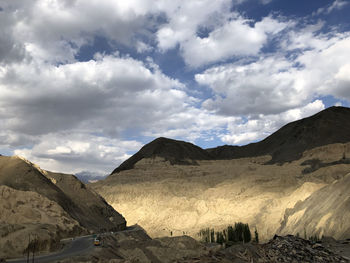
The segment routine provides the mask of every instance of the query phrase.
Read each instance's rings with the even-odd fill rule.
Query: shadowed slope
[[[180,164],[184,165],[189,164],[195,164],[195,160],[207,160],[211,159],[211,155],[201,148],[190,143],[171,139],[161,137],[156,139],[148,144],[144,146],[135,154],[131,157],[125,161],[117,168],[112,172],[112,174],[120,172],[120,171],[132,169],[136,163],[142,159],[147,158],[161,157],[168,161],[172,164]]]
[[[195,164],[197,160],[224,160],[267,155],[271,155],[272,159],[269,163],[281,163],[288,162],[299,159],[304,151],[312,149],[321,146],[336,143],[344,143],[350,141],[350,108],[342,107],[331,107],[310,117],[306,118],[287,124],[277,131],[260,142],[253,143],[243,146],[234,146],[226,145],[204,150],[199,147],[187,142],[164,138],[158,138],[142,147],[138,152],[124,162],[111,173],[113,174],[125,170],[132,169],[136,163],[142,159],[147,158],[161,157],[173,164]]]
[[[277,131],[260,142],[250,144],[243,146],[229,146],[227,145],[209,149],[206,150],[217,159],[233,159],[237,158],[258,156],[265,155],[271,155],[272,159],[269,163],[279,163],[288,162],[299,159],[304,151],[309,150],[324,145],[336,143],[344,143],[350,141],[350,109],[343,107],[331,107],[310,117],[306,118],[287,124]]]
[[[108,229],[124,229],[126,224],[125,219],[110,206],[105,201],[102,197],[90,190],[74,176],[70,175],[60,174],[44,171],[29,162],[18,157],[14,157],[0,156],[0,185],[5,185],[14,189],[24,191],[31,191],[39,194],[55,202],[65,210],[72,218],[76,220],[85,228],[91,230],[98,231],[103,228]]]

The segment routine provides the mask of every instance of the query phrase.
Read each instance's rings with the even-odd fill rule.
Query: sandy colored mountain
[[[61,174],[45,171],[30,162],[19,157],[0,156],[0,221],[1,225],[0,232],[1,237],[0,246],[0,257],[22,256],[29,243],[29,234],[39,236],[40,251],[49,251],[57,248],[61,238],[92,232],[98,232],[102,230],[120,230],[125,228],[127,221],[117,212],[98,194],[88,188],[72,175]]]
[[[277,232],[284,234],[289,233],[310,236],[331,236],[337,239],[345,239],[350,237],[350,226],[349,222],[350,216],[350,173],[343,177],[322,188],[303,201],[298,203],[291,209],[287,209],[285,213],[284,219],[281,224],[281,228]],[[307,230],[302,227],[308,226]]]
[[[49,251],[58,247],[59,243],[61,237],[84,233],[88,232],[75,220],[55,202],[35,192],[29,191],[22,191],[11,188],[7,186],[0,185],[0,212],[1,210],[0,219],[1,224],[0,231],[0,257],[17,257],[22,255],[29,242],[29,238],[33,239],[37,236],[39,239],[40,251]]]
[[[164,138],[158,139],[145,146],[136,154],[125,162],[104,180],[90,185],[98,192],[118,211],[122,213],[130,224],[138,223],[153,237],[187,234],[196,238],[200,229],[210,227],[220,230],[239,221],[249,223],[251,229],[257,228],[262,240],[270,239],[274,234],[282,230],[282,223],[296,205],[308,199],[307,205],[317,207],[321,201],[321,197],[310,198],[319,190],[343,179],[350,171],[350,109],[342,107],[333,107],[311,117],[287,125],[261,142],[245,147],[224,146],[220,148],[205,150],[193,145]],[[342,222],[347,210],[337,209],[332,212],[332,223],[338,226],[329,233],[336,237],[346,235],[350,221]],[[326,208],[318,211],[310,210],[310,217],[314,217],[315,222],[324,218],[330,211]],[[338,188],[343,197],[337,199],[340,207],[347,208],[348,193],[343,188]],[[317,225],[301,221],[300,228],[306,229],[307,233],[316,233]],[[296,232],[290,228],[284,228],[284,233]],[[327,194],[334,195],[336,191],[332,188]],[[350,188],[349,182],[344,179],[344,184]],[[250,155],[244,158],[235,158],[242,155]],[[265,151],[266,155],[254,156]],[[173,152],[172,158],[168,153]]]

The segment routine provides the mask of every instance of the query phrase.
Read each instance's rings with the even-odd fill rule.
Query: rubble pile
[[[326,248],[320,243],[316,243],[291,235],[284,236],[284,237],[275,235],[274,238],[267,243],[262,246],[263,258],[270,262],[340,262],[349,262],[349,260],[343,257],[338,255]]]
[[[275,235],[268,243],[264,244],[249,243],[245,244],[240,243],[214,253],[210,253],[207,255],[201,257],[184,259],[181,263],[214,263],[218,262],[223,263],[235,262],[239,263],[243,263],[247,262],[252,263],[297,263],[301,262],[306,263],[326,263],[330,262],[343,263],[350,262],[348,258],[338,255],[328,248],[325,247],[322,243],[312,242],[292,235],[280,236]]]

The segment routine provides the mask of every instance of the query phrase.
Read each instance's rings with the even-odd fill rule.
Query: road
[[[94,249],[94,238],[92,234],[88,236],[83,236],[74,238],[74,240],[70,242],[60,251],[48,254],[47,255],[35,256],[35,263],[48,263],[69,258],[76,256],[84,255],[90,252]],[[129,232],[136,231],[140,230],[140,227],[136,225],[130,226],[119,232]],[[23,258],[19,259],[13,259],[11,260],[9,259],[5,262],[18,263],[27,263],[27,258]],[[99,235],[103,236],[112,234],[107,232]],[[32,262],[32,255],[30,255],[30,262]]]
[[[65,246],[63,250],[50,254],[39,256],[35,256],[34,261],[36,263],[47,263],[72,257],[74,256],[83,255],[87,253],[93,249],[94,247],[93,241],[94,239],[92,235],[88,236],[78,237]],[[27,259],[25,258],[21,258],[23,259],[18,259],[8,260],[5,262],[18,263],[26,263]],[[30,255],[30,261],[28,262],[32,262],[32,255]]]

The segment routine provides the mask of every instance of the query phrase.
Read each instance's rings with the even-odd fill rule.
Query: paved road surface
[[[83,255],[87,253],[93,249],[94,247],[93,241],[94,239],[92,235],[88,236],[80,237],[74,239],[70,244],[67,244],[65,248],[62,250],[58,252],[46,255],[35,257],[34,260],[35,263],[47,263],[72,257],[74,256]],[[27,263],[27,258],[23,258],[21,259],[7,260],[7,262],[16,263]],[[30,255],[30,262],[32,262],[32,255]]]
[[[63,250],[53,253],[45,255],[39,256],[35,256],[34,261],[36,263],[47,263],[68,258],[75,256],[85,255],[86,254],[94,249],[94,240],[93,235],[77,237],[63,248]],[[128,232],[137,231],[141,228],[136,225],[127,227],[125,230],[119,232]],[[27,258],[17,259],[8,260],[5,262],[18,263],[27,263]],[[112,234],[107,232],[100,235],[108,235]],[[30,262],[32,262],[32,255],[30,255]]]

